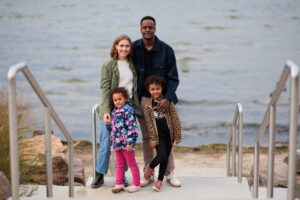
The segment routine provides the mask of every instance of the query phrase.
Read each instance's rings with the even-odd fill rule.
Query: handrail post
[[[273,195],[273,185],[274,180],[273,176],[274,172],[274,158],[275,140],[276,118],[276,104],[284,88],[290,75],[291,78],[290,101],[289,138],[289,152],[288,175],[288,188],[287,195],[289,200],[294,199],[295,193],[295,185],[296,163],[296,151],[297,139],[298,117],[299,101],[298,103],[299,75],[299,70],[298,66],[291,61],[287,61],[276,87],[274,91],[269,105],[259,129],[258,133],[255,140],[255,150],[254,179],[253,194],[254,198],[258,198],[259,166],[259,144],[260,140],[264,133],[267,126],[269,125],[269,141],[268,145],[269,149],[268,157],[268,182],[267,197],[272,199]]]
[[[227,144],[227,155],[226,164],[227,162],[226,167],[227,165],[226,171],[226,175],[229,176],[230,176],[230,144]]]
[[[47,197],[53,197],[53,186],[52,188],[53,182],[53,176],[52,157],[52,149],[51,126],[51,119],[49,111],[47,107],[44,108],[45,114],[45,120],[44,118],[45,124],[45,148],[46,162],[46,166],[47,184]]]
[[[96,103],[92,109],[92,139],[93,156],[93,177],[95,180],[96,174],[96,166],[97,154],[97,150],[96,133],[97,131],[96,126],[96,122],[97,108],[100,106],[97,104]]]
[[[296,151],[297,147],[298,121],[298,111],[299,105],[298,101],[299,97],[299,77],[298,72],[297,70],[297,74],[292,74],[291,81],[290,103],[290,114],[289,135],[289,144],[288,165],[288,195],[287,199],[290,200],[294,199],[295,195],[295,186],[296,180],[295,176],[296,172]]]
[[[236,132],[235,127],[236,126],[232,125],[233,126],[232,129],[233,127],[232,131],[233,130],[232,145],[232,176],[236,176]]]
[[[116,175],[116,169],[115,158],[115,154],[113,151],[112,154],[110,158],[111,168],[111,175],[114,176]]]
[[[259,158],[260,148],[260,144],[256,142],[255,144],[255,148],[254,165],[254,177],[253,192],[253,196],[254,198],[258,198],[258,194],[259,178],[259,174],[258,176],[259,168]]]
[[[96,169],[97,151],[96,133],[96,116],[100,111],[100,106],[97,104],[96,103],[92,109],[92,131],[93,153],[93,170],[94,168],[93,176],[95,179],[96,175]],[[115,160],[115,154],[112,154],[110,158],[110,163],[111,175],[114,176],[115,176],[116,171]]]
[[[239,118],[239,138],[238,145],[239,149],[238,162],[238,182],[241,183],[242,181],[242,166],[243,158],[242,154],[243,148],[242,150],[243,144],[243,113],[240,113]]]
[[[276,120],[276,107],[275,105],[271,105],[270,108],[270,112],[269,131],[269,144],[268,162],[268,173],[267,192],[267,197],[269,198],[273,198],[273,187],[274,177],[273,179],[274,173],[274,154],[275,138]]]
[[[69,168],[68,172],[69,176],[68,174],[69,186],[69,197],[74,197],[74,163],[73,158],[74,150],[73,141],[68,141],[68,145],[69,161]]]
[[[16,98],[16,74],[20,71],[22,71],[25,77],[41,101],[45,108],[47,108],[50,115],[64,135],[68,141],[69,157],[69,194],[72,198],[74,194],[74,187],[73,154],[73,140],[62,122],[58,116],[50,103],[36,81],[28,68],[25,63],[18,63],[18,64],[11,66],[9,70],[7,75],[8,83],[8,88],[9,110],[9,120],[10,142],[11,170],[12,192],[12,200],[19,199],[19,183],[20,185],[19,176],[18,139],[17,109]],[[47,127],[50,123],[47,126],[47,122],[46,123],[45,128],[48,129]],[[46,144],[47,147],[50,144]],[[51,148],[51,142],[50,145]],[[46,146],[45,149],[46,152]]]
[[[68,142],[69,158],[69,164],[68,162],[69,168],[69,197],[73,197],[74,195],[74,174],[73,167],[74,169],[73,154],[73,148],[74,150],[73,144],[73,140],[71,136],[69,134],[67,130],[55,111],[49,101],[44,94],[28,68],[26,66],[22,71],[24,75],[43,104],[43,105],[49,109],[50,114],[52,118],[55,122],[66,138]]]
[[[18,200],[19,198],[19,167],[18,146],[18,141],[17,110],[16,89],[16,76],[17,70],[15,70],[10,74],[12,75],[8,74],[8,95],[9,105],[8,103],[9,111],[9,123],[10,151],[10,159],[11,175],[11,179],[12,199],[14,200]]]
[[[243,134],[243,110],[242,106],[239,102],[236,107],[230,132],[230,133],[227,145],[226,167],[226,175],[230,177],[230,164],[231,160],[230,156],[231,152],[230,151],[230,147],[232,147],[232,176],[236,176],[236,130],[237,122],[239,123],[238,150],[239,151],[238,156],[238,182],[241,183],[242,181],[242,152],[243,144],[242,140]]]

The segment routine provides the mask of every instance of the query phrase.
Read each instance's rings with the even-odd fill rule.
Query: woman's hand
[[[170,105],[170,100],[168,99],[161,99],[157,107],[157,112],[160,113],[165,113],[169,107]]]
[[[133,149],[132,145],[126,145],[126,151],[129,152],[133,150]]]
[[[157,146],[158,142],[152,141],[150,141],[149,144],[151,148],[155,148]]]
[[[104,124],[106,125],[110,125],[111,123],[111,118],[109,113],[105,113],[103,116]]]

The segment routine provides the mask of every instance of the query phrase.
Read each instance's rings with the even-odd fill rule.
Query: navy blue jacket
[[[178,86],[179,82],[178,74],[175,55],[173,49],[167,44],[159,40],[155,35],[155,41],[154,46],[151,51],[153,52],[152,60],[151,73],[150,75],[160,75],[166,79],[166,85],[163,96],[168,99],[172,101],[176,104],[178,100],[175,92]],[[142,92],[144,87],[145,76],[144,55],[144,44],[141,38],[133,43],[134,51],[134,65],[136,69],[138,77],[137,82],[139,99],[141,99]]]

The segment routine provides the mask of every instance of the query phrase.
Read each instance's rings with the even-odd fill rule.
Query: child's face
[[[124,97],[122,93],[114,93],[112,96],[113,102],[116,108],[119,109],[123,107],[126,103],[127,99]]]
[[[163,90],[161,85],[160,85],[153,83],[154,84],[150,84],[149,87],[149,92],[154,99],[155,100],[157,100],[160,96],[161,98],[162,93],[162,89]]]

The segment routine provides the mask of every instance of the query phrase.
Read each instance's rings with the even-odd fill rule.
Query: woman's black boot
[[[96,176],[91,185],[91,188],[97,188],[101,186],[104,182],[104,175],[100,173],[99,174],[96,170]]]

